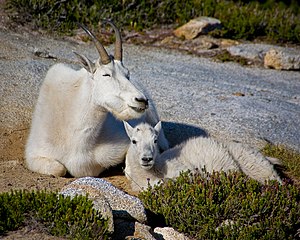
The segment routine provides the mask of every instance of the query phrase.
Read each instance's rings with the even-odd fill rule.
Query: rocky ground
[[[299,72],[282,72],[275,70],[265,70],[262,56],[263,50],[256,51],[257,57],[249,58],[246,62],[247,67],[241,67],[234,64],[225,64],[217,63],[211,58],[226,50],[228,46],[235,47],[238,41],[214,39],[206,36],[192,40],[181,40],[174,37],[171,30],[167,28],[148,32],[143,35],[136,33],[126,33],[125,40],[129,43],[135,43],[142,46],[137,47],[130,45],[125,46],[126,63],[132,73],[133,77],[141,80],[143,84],[148,86],[158,107],[170,140],[174,144],[192,135],[199,135],[208,133],[221,138],[247,142],[256,147],[261,146],[268,141],[286,145],[300,151],[300,133],[299,128],[300,122],[300,77]],[[74,65],[76,60],[71,51],[76,50],[95,58],[93,46],[82,42],[80,32],[73,38],[58,39],[12,24],[3,12],[0,15],[0,64],[1,68],[0,79],[0,137],[0,193],[17,189],[38,189],[59,190],[74,179],[40,175],[27,170],[24,164],[24,149],[30,126],[31,115],[38,92],[39,85],[42,80],[47,69],[56,62],[63,62]],[[120,166],[106,172],[100,176],[112,183],[120,189],[133,194]],[[42,233],[38,229],[28,227],[11,233],[3,239],[58,239]],[[182,54],[176,51],[162,50],[162,47],[187,51],[195,55]],[[160,47],[154,50],[148,49],[146,45]],[[140,53],[144,54],[143,58],[137,59]],[[198,78],[204,79],[199,85]],[[299,47],[295,46],[295,52],[299,51]],[[208,57],[208,60],[196,56]],[[178,95],[183,99],[178,101]],[[165,87],[161,87],[163,80]]]

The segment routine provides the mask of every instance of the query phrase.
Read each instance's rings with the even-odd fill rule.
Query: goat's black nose
[[[151,157],[144,157],[141,159],[145,162],[149,162],[153,160],[153,158]]]
[[[148,107],[148,99],[144,98],[135,98],[136,101],[140,103],[144,103],[146,108]]]

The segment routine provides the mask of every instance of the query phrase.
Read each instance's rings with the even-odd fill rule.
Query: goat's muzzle
[[[145,109],[148,109],[149,105],[149,103],[148,99],[142,98],[135,98],[135,102],[136,101],[141,104],[143,104]]]
[[[141,162],[141,167],[147,170],[151,169],[153,167],[154,163],[153,157],[142,157]]]
[[[128,106],[134,110],[134,111],[139,112],[137,113],[143,112],[147,109],[148,109],[149,106],[148,99],[142,98],[136,98],[134,99],[137,104],[134,106],[130,105]]]

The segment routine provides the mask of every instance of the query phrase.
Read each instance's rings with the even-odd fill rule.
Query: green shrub
[[[67,0],[58,1],[56,0],[7,0],[7,9],[10,9],[13,20],[23,23],[30,22],[36,27],[63,32],[69,32],[76,27],[76,22],[79,22],[97,27],[100,19],[113,19],[120,26],[132,28],[139,30],[165,24],[182,24],[193,18],[200,16],[207,16],[219,18],[223,25],[223,30],[214,32],[214,36],[227,37],[237,39],[252,39],[262,36],[274,41],[300,43],[300,13],[298,1],[293,0],[286,4],[282,1],[271,0],[263,1],[245,1],[233,0],[229,1],[213,0],[166,0],[162,1],[156,0],[144,0],[140,1],[134,0],[115,1],[117,0],[103,1]]]
[[[283,146],[279,145],[267,144],[262,150],[263,154],[272,157],[279,159],[282,161],[282,165],[285,167],[285,171],[290,178],[292,178],[300,187],[300,153],[296,152],[295,150],[289,149]]]
[[[277,182],[272,181],[265,185],[263,185],[254,180],[250,179],[239,173],[221,173],[207,174],[207,177],[203,177],[198,173],[193,175],[189,173],[182,173],[179,178],[173,181],[168,181],[160,186],[149,187],[147,191],[142,192],[139,196],[149,210],[157,214],[164,216],[166,223],[179,231],[198,239],[295,239],[300,237],[300,191],[294,186],[286,184],[280,186]]]
[[[46,0],[9,0],[6,5],[7,9],[10,9],[12,14],[12,19],[19,23],[26,23],[30,22],[34,27],[39,27],[44,29],[64,32],[68,32],[76,27],[76,22],[85,22],[89,19],[95,18],[93,10],[94,8],[90,9],[90,5],[85,3],[85,1],[77,0],[66,1]]]
[[[222,37],[226,37],[236,39],[246,39],[251,40],[259,37],[263,37],[276,42],[291,42],[300,43],[300,13],[294,14],[291,8],[283,8],[276,4],[268,8],[264,8],[259,3],[255,2],[249,4],[235,3],[237,4],[227,1],[222,1],[217,6],[214,13],[211,13],[214,17],[219,18],[225,27],[220,31],[216,31],[213,35]]]
[[[9,193],[0,193],[0,235],[1,235],[8,231],[14,230],[22,226],[26,225],[26,222],[32,222],[39,223],[48,234],[59,236],[64,236],[73,239],[109,239],[110,234],[108,231],[108,221],[102,218],[97,211],[92,208],[92,202],[83,196],[77,196],[72,199],[55,193],[39,192],[16,191]]]

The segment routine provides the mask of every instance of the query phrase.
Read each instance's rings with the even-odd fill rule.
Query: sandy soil
[[[53,191],[59,190],[65,185],[74,180],[74,178],[66,177],[66,178],[43,175],[32,172],[26,168],[24,161],[24,151],[27,137],[29,130],[29,126],[21,126],[18,128],[13,130],[0,128],[0,132],[1,140],[4,146],[0,153],[0,191],[3,192],[20,189],[35,190],[40,190],[45,189]],[[108,170],[99,176],[106,179],[122,190],[133,194],[130,190],[128,182],[122,171],[122,166],[120,166]]]
[[[4,149],[1,149],[0,156],[0,191],[5,192],[18,189],[37,190],[46,189],[56,191],[54,190],[59,190],[66,184],[74,180],[74,178],[62,178],[38,174],[30,171],[26,167],[24,161],[24,151],[27,137],[29,130],[29,126],[19,126],[21,127],[13,130],[0,128],[1,139],[4,144]],[[117,186],[121,189],[126,191],[130,191],[127,180],[122,172],[122,165],[102,173],[100,177],[103,177]]]
[[[24,162],[24,150],[29,129],[28,125],[24,126],[24,125],[12,130],[10,129],[0,128],[1,141],[4,147],[0,151],[0,192],[8,192],[12,190],[24,189],[31,190],[41,190],[58,191],[65,185],[74,180],[74,178],[69,178],[49,176],[43,175],[29,171]],[[30,225],[16,231],[9,232],[7,236],[0,236],[0,239],[61,239],[47,235],[41,227],[37,225]],[[102,177],[110,182],[120,189],[131,194],[135,194],[130,190],[129,182],[128,181],[122,172],[122,166],[120,166],[108,170],[98,177]]]

